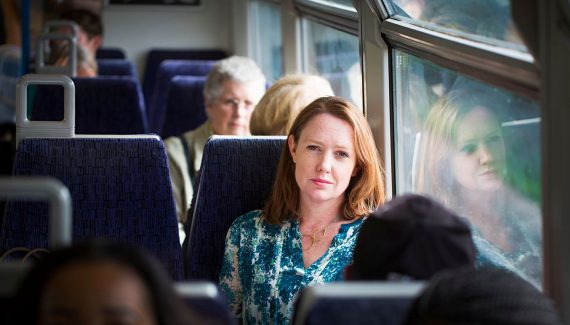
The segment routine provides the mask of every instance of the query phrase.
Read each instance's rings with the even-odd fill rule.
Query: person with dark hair
[[[349,100],[332,96],[318,98],[301,111],[289,129],[287,141],[282,148],[272,192],[263,210],[255,210],[238,217],[227,232],[224,258],[220,273],[220,285],[236,318],[246,324],[288,324],[292,316],[294,296],[305,286],[342,280],[344,267],[350,263],[359,230],[365,217],[384,202],[384,188],[379,157],[369,125],[360,111]]]
[[[94,56],[96,55],[96,50],[103,44],[103,27],[101,17],[88,10],[82,9],[72,9],[61,14],[60,19],[65,20],[70,20],[76,23],[79,27],[78,44],[86,49]]]
[[[197,320],[195,315],[189,311],[174,291],[171,280],[158,262],[134,248],[122,244],[98,241],[94,241],[55,251],[36,264],[22,282],[18,295],[18,323],[27,324],[83,324],[96,319],[102,323],[139,324],[175,324],[192,323]]]
[[[559,315],[550,299],[529,283],[513,273],[501,269],[484,267],[479,269],[467,268],[443,272],[434,277],[420,295],[413,303],[408,315],[406,325],[452,324],[475,325],[557,325],[562,324]]]
[[[404,278],[415,280],[425,280],[442,270],[475,265],[475,247],[473,242],[469,225],[455,214],[440,204],[427,197],[415,194],[407,194],[395,198],[380,207],[369,216],[362,226],[353,257],[353,264],[346,268],[346,280],[390,280]]]

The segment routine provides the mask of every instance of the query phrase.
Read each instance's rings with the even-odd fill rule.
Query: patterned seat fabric
[[[156,79],[160,64],[165,60],[219,60],[228,56],[225,51],[214,49],[203,49],[199,50],[195,49],[162,49],[158,48],[149,51],[146,62],[144,73],[144,77],[142,85],[146,103],[149,104],[151,99],[151,95],[155,86]]]
[[[192,76],[175,76],[171,81],[167,96],[164,122],[159,133],[162,138],[165,139],[171,136],[177,136],[187,131],[195,129],[207,120],[205,108],[203,91],[206,77]]]
[[[137,75],[134,64],[130,61],[123,59],[97,59],[98,71],[98,75],[103,76],[129,76],[137,78]]]
[[[205,77],[209,72],[216,61],[194,60],[165,60],[160,65],[150,99],[148,114],[151,130],[154,133],[159,134],[164,124],[167,99],[167,94],[170,88],[173,77],[178,76],[198,76]]]
[[[206,145],[201,167],[199,184],[195,185],[196,191],[192,209],[194,215],[188,219],[191,224],[185,244],[184,254],[186,275],[186,279],[197,279],[217,282],[222,261],[226,234],[233,221],[239,216],[249,211],[262,208],[266,199],[270,195],[280,154],[285,141],[285,137],[213,137]]]
[[[75,90],[76,134],[145,134],[148,130],[144,102],[140,85],[136,78],[125,76],[102,76],[94,78],[74,78]],[[58,86],[39,86],[37,90],[31,115],[33,120],[50,121],[63,119],[63,89]]]
[[[73,138],[69,139],[25,139],[20,142],[16,156],[14,175],[39,176],[52,176],[60,180],[70,191],[73,203],[73,241],[96,238],[108,238],[133,244],[158,257],[164,264],[174,279],[182,279],[182,264],[176,216],[168,169],[168,164],[162,141],[157,138]],[[6,214],[0,236],[0,253],[11,248],[21,246],[30,248],[47,247],[48,212],[46,203],[10,202],[7,206]]]

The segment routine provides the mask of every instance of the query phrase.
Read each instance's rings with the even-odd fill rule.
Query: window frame
[[[570,201],[567,194],[570,190],[570,154],[561,148],[570,146],[570,129],[568,125],[570,114],[568,107],[570,96],[567,86],[570,81],[570,65],[567,60],[570,55],[568,26],[570,26],[570,6],[567,0],[534,0],[525,4],[535,10],[538,20],[537,32],[539,63],[541,67],[541,99],[540,104],[542,111],[541,121],[542,125],[541,135],[542,145],[542,194],[544,265],[544,289],[555,302],[565,323],[570,321],[570,258],[570,237],[567,232],[570,228]]]
[[[539,88],[540,82],[538,70],[534,63],[534,58],[529,54],[510,49],[500,48],[451,35],[426,29],[394,18],[390,18],[381,23],[381,32],[391,49],[403,51],[487,83],[537,100],[539,96]]]
[[[316,0],[295,0],[295,7],[298,11],[300,16],[304,19],[306,18],[335,29],[354,35],[358,37],[359,33],[359,20],[357,11],[347,10],[347,7],[337,4]]]

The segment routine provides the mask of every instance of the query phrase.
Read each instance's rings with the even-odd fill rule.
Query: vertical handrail
[[[28,64],[30,56],[30,0],[21,0],[21,33],[22,41],[21,39],[22,52],[21,61],[21,68],[20,75],[28,74]]]

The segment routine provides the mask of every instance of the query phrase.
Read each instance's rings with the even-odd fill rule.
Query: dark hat
[[[380,207],[369,216],[362,226],[353,256],[352,277],[357,280],[386,280],[392,274],[410,277],[418,280],[430,278],[440,270],[475,265],[475,250],[469,225],[452,212],[440,204],[426,197],[414,194],[407,194],[395,198],[389,202]]]

